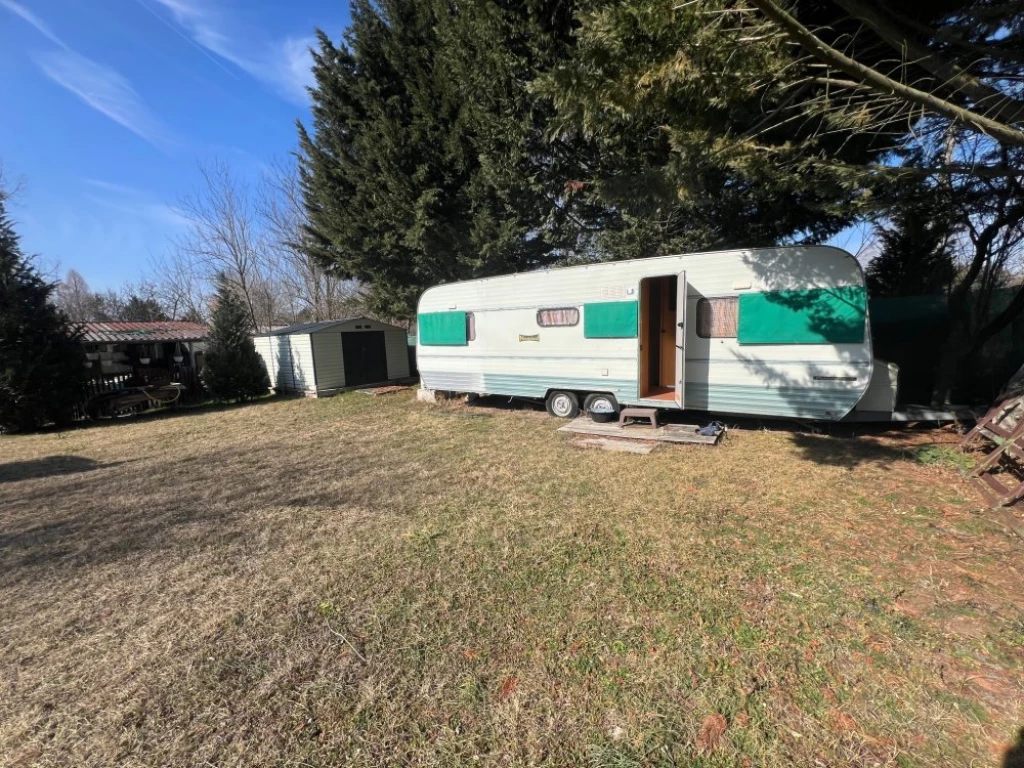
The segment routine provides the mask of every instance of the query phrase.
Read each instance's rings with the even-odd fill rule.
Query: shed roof
[[[130,322],[86,323],[82,324],[82,342],[87,343],[144,343],[206,340],[210,330],[204,325],[196,323],[179,321],[162,321],[160,322]]]
[[[274,329],[266,332],[253,335],[257,337],[277,336],[298,334],[302,335],[319,332],[333,327],[339,325],[354,321],[372,321],[372,319],[364,316],[357,316],[332,320],[300,324]]]

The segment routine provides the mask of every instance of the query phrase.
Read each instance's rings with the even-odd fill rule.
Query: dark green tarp
[[[634,301],[588,303],[583,305],[584,325],[584,338],[627,338],[636,337],[638,333],[638,302]]]
[[[739,308],[738,343],[743,344],[813,344],[860,343],[864,341],[867,298],[865,289],[859,285],[826,288],[743,294],[739,295]]]
[[[423,313],[418,316],[419,341],[420,345],[457,346],[467,345],[467,329],[466,312],[462,311]]]

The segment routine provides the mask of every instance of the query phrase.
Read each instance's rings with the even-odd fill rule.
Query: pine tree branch
[[[926,35],[933,35],[938,42],[945,46],[954,47],[977,54],[982,59],[991,59],[1018,63],[1024,61],[1024,55],[1019,45],[1010,37],[1011,46],[1008,50],[1002,46],[1007,40],[992,41],[986,44],[981,44],[965,39],[954,32],[954,28],[945,28],[933,29],[922,23],[899,13],[890,8],[884,9],[888,16],[902,25]]]
[[[954,62],[946,60],[919,43],[860,0],[833,0],[836,4],[852,17],[869,25],[888,45],[911,59],[913,64],[923,68],[945,81],[943,87],[962,93],[972,100],[976,106],[986,105],[984,112],[993,118],[1008,124],[1017,122],[1024,118],[1024,104],[993,87],[979,80]]]
[[[1024,132],[928,93],[896,81],[872,68],[858,62],[826,43],[789,13],[781,8],[772,0],[748,0],[766,16],[785,30],[792,41],[804,48],[817,58],[841,71],[870,85],[879,93],[898,96],[906,101],[976,129],[1007,145],[1024,148]]]

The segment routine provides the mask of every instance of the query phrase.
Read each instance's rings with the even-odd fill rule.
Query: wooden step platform
[[[668,424],[653,428],[647,425],[633,424],[622,426],[616,423],[597,423],[587,416],[581,416],[558,429],[563,432],[609,437],[691,444],[716,445],[724,434],[724,430],[714,437],[697,434],[698,425]]]

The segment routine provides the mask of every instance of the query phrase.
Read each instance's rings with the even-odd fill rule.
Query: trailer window
[[[579,309],[574,307],[560,308],[542,309],[537,311],[537,324],[541,327],[557,327],[576,326],[579,322]]]
[[[697,335],[701,338],[737,338],[738,320],[738,300],[735,296],[721,298],[702,298],[698,300],[696,312],[697,316]]]
[[[475,314],[472,312],[466,312],[466,329],[467,341],[473,341],[476,339],[475,318]]]

